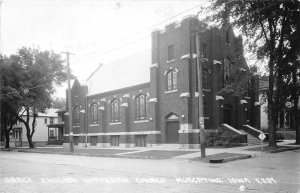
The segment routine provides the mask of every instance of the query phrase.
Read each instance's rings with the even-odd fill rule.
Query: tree
[[[240,65],[232,65],[231,67],[232,71],[230,79],[218,93],[219,94],[231,94],[235,96],[245,96],[248,91],[248,84],[250,80],[251,82],[251,75],[255,74],[253,73],[249,70],[244,57],[243,54],[244,49],[243,46],[243,41],[241,36],[240,36],[233,40],[234,54],[231,63],[238,64]]]
[[[287,99],[287,96],[284,91],[285,81],[292,76],[291,71],[285,69],[286,65],[291,65],[298,70],[296,57],[299,53],[300,45],[300,36],[299,38],[300,30],[299,22],[300,20],[300,2],[296,0],[276,1],[243,1],[221,0],[216,0],[212,2],[210,9],[213,13],[209,19],[210,21],[219,22],[221,24],[225,24],[232,20],[231,24],[242,32],[247,38],[246,44],[249,50],[256,55],[258,60],[267,60],[268,77],[269,85],[267,96],[268,96],[268,120],[270,137],[269,146],[276,146],[276,137],[275,118],[282,106],[283,101]],[[276,85],[276,90],[274,89]]]
[[[51,94],[55,92],[54,86],[56,85],[60,86],[66,79],[66,67],[62,65],[63,61],[61,59],[60,55],[46,51],[40,51],[35,49],[25,48],[21,48],[16,55],[12,55],[7,59],[5,60],[7,73],[2,73],[3,85],[3,95],[2,104],[5,104],[10,113],[19,121],[23,123],[26,129],[26,134],[30,148],[34,148],[32,137],[35,132],[36,119],[40,111],[42,113],[51,106]],[[33,118],[30,126],[30,121],[31,117]]]
[[[65,98],[57,97],[56,98],[52,98],[52,108],[60,109],[64,107],[65,105],[66,107],[66,102]]]
[[[1,115],[0,119],[1,123],[1,139],[5,138],[5,148],[9,148],[10,133],[14,124],[17,122],[17,117],[12,113],[13,111],[18,112],[17,106],[12,104],[14,104],[15,99],[16,100],[22,99],[19,97],[19,93],[16,89],[18,82],[14,79],[19,76],[19,73],[16,73],[21,69],[17,70],[16,66],[10,66],[9,63],[9,59],[4,56],[0,56],[0,77],[1,77],[0,81],[0,85],[1,91],[0,89],[1,99],[0,103],[1,107]]]

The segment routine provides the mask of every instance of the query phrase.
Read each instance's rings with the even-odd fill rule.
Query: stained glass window
[[[79,125],[80,119],[80,110],[78,105],[74,110],[74,125]]]
[[[114,99],[111,103],[111,121],[114,122],[119,122],[120,120],[120,101],[118,99]]]
[[[95,103],[91,105],[91,123],[98,123],[98,107],[96,103]]]
[[[230,83],[230,70],[231,66],[230,68],[231,65],[229,59],[225,58],[227,59],[224,59],[224,83]]]
[[[209,81],[208,70],[203,68],[202,73],[202,84],[204,89],[208,89],[209,85]]]
[[[147,107],[148,97],[146,95],[140,94],[142,95],[137,96],[135,100],[136,100],[136,120],[145,120],[147,117]]]
[[[167,74],[167,88],[168,92],[169,90],[173,90],[177,89],[177,72],[174,70],[169,70]]]

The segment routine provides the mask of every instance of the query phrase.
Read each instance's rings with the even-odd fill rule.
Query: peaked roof
[[[115,90],[140,84],[150,82],[150,69],[149,67],[151,63],[151,50],[145,50],[135,54],[119,60],[109,63],[105,64],[92,76],[88,82],[88,95],[92,95],[109,91]]]
[[[45,113],[38,113],[38,116],[41,117],[41,116],[46,117],[57,117],[57,115],[56,111],[60,110],[58,109],[50,108],[46,110]]]
[[[65,106],[60,109],[56,111],[56,113],[65,112],[66,110],[66,106]]]
[[[56,111],[60,110],[59,109],[49,108],[50,109],[46,109],[45,112],[45,113],[38,112],[38,117],[57,117],[57,115]],[[25,111],[22,116],[26,116],[27,114]],[[32,113],[30,111],[30,117]],[[23,112],[22,110],[21,112]]]

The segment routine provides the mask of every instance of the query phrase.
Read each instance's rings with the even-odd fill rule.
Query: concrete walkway
[[[142,147],[124,148],[118,147],[102,148],[96,147],[80,148],[76,148],[75,152],[82,155],[97,155],[99,156],[104,155],[104,156],[137,158],[152,159],[158,158],[167,159],[171,158],[174,159],[195,159],[201,157],[201,151],[198,149],[190,149],[174,148],[166,147],[160,146],[162,147]],[[265,143],[266,144],[260,145],[242,146],[238,147],[224,148],[206,148],[206,154],[207,156],[225,153],[240,154],[244,154],[251,155],[252,157],[267,153],[262,151],[251,151],[247,149],[261,147],[269,145]],[[40,153],[38,152],[49,153],[59,153],[63,154],[65,153],[69,153],[68,149],[65,149],[61,146],[47,146],[45,147],[37,147],[34,149],[28,149],[28,147],[24,147],[16,148],[17,149],[26,151]],[[280,146],[292,146],[299,147],[299,145],[292,145],[294,142],[294,140],[286,140],[277,144]]]

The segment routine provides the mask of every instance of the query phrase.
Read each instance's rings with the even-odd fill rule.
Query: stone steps
[[[247,134],[247,144],[250,145],[260,145],[261,144],[261,140],[258,138],[257,138],[243,130],[239,130],[242,132]]]

